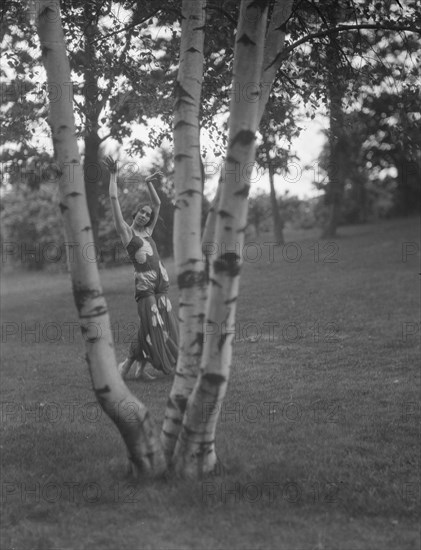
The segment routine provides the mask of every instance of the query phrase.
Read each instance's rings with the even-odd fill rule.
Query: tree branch
[[[316,38],[322,38],[332,34],[354,30],[368,29],[379,30],[384,30],[407,31],[421,34],[421,28],[419,28],[414,25],[398,25],[390,24],[392,25],[382,24],[354,24],[350,25],[341,25],[315,33],[312,33],[305,36],[291,44],[278,54],[272,62],[270,66],[279,60],[284,60],[290,52],[291,52],[299,46]]]
[[[116,35],[120,33],[131,29],[139,25],[144,23],[149,19],[158,13],[163,8],[159,7],[151,13],[149,14],[144,18],[142,20],[133,22],[125,27],[122,28],[100,37],[94,40],[93,43],[99,42]]]

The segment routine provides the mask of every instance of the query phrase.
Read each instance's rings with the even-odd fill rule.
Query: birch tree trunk
[[[220,201],[218,206],[215,241],[219,248],[210,270],[210,285],[206,308],[203,349],[199,377],[189,400],[176,446],[173,459],[176,472],[185,477],[197,477],[214,471],[217,465],[217,458],[215,450],[215,431],[221,405],[225,395],[230,371],[232,352],[232,341],[235,330],[235,315],[245,230],[247,221],[247,202],[250,184],[249,172],[255,156],[255,135],[258,124],[258,98],[263,59],[265,33],[267,24],[268,2],[258,2],[246,0],[241,5],[235,45],[233,76],[233,88],[240,91],[239,95],[231,99],[229,136]],[[250,84],[255,86],[256,101],[250,101]],[[247,90],[247,94],[241,92]]]
[[[286,31],[286,25],[292,11],[293,0],[276,0],[272,12],[265,39],[264,54],[263,62],[260,81],[260,92],[258,102],[258,126],[259,126],[264,112],[278,71],[282,63],[282,51],[284,46]],[[208,266],[215,251],[215,244],[214,239],[217,215],[217,206],[220,199],[222,182],[220,177],[216,194],[209,211],[207,218],[202,240],[202,249],[206,264]]]
[[[143,404],[130,393],[117,370],[115,353],[106,301],[103,295],[97,267],[88,251],[93,245],[93,235],[87,207],[83,174],[75,131],[72,97],[70,91],[71,77],[69,63],[67,58],[58,0],[41,0],[38,4],[38,32],[41,46],[42,60],[47,74],[48,84],[56,86],[61,91],[60,98],[50,102],[50,122],[56,164],[59,168],[59,181],[60,209],[63,217],[67,242],[72,244],[69,259],[75,304],[78,311],[82,334],[86,342],[86,355],[94,392],[101,406],[116,424],[126,444],[130,461],[135,471],[154,476],[161,475],[166,467],[161,444],[147,410]]]
[[[99,183],[101,176],[99,161],[99,157],[100,139],[98,134],[99,130],[99,115],[102,107],[99,97],[98,79],[95,66],[96,58],[96,49],[94,44],[94,40],[98,34],[98,30],[97,21],[91,13],[92,8],[87,1],[84,7],[87,23],[84,32],[84,84],[84,88],[85,114],[86,112],[84,142],[85,146],[84,169],[84,175],[86,194],[89,213],[93,232],[94,242],[98,245],[99,211]]]
[[[179,305],[180,338],[178,359],[174,381],[168,401],[161,437],[167,460],[171,458],[180,429],[188,398],[192,391],[197,378],[203,342],[203,315],[206,297],[206,281],[201,246],[201,216],[203,189],[203,183],[200,152],[200,137],[199,114],[203,72],[203,52],[206,0],[184,0],[182,6],[182,32],[180,50],[180,62],[175,94],[174,117],[174,153],[176,198],[174,220],[174,251],[178,284],[180,296]]]

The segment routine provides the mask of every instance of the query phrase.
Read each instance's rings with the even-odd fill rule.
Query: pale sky
[[[326,139],[321,132],[327,123],[327,119],[321,115],[304,123],[300,119],[300,124],[303,129],[299,137],[292,140],[291,153],[298,155],[298,160],[291,161],[288,167],[288,172],[275,176],[275,185],[278,196],[288,191],[292,195],[296,195],[302,199],[320,195],[320,191],[315,188],[313,182],[317,176],[317,160]],[[205,168],[208,175],[205,190],[206,195],[211,199],[216,189],[219,174],[218,169],[223,157],[213,157],[211,143],[207,142],[209,156],[205,161]],[[126,157],[128,162],[135,162],[141,174],[147,174],[153,161],[158,161],[160,157],[158,151],[145,147],[145,156],[141,158],[134,158]],[[251,177],[251,196],[263,191],[269,194],[269,181],[268,174],[261,171],[254,173]],[[129,150],[128,139],[126,147],[122,147],[109,138],[104,144],[105,154],[115,154],[116,150],[120,151],[119,156],[124,159],[124,149]],[[134,137],[147,141],[147,129],[139,125],[134,132]],[[151,121],[151,125],[158,124],[159,120]]]

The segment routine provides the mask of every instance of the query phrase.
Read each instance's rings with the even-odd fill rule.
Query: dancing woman
[[[135,292],[140,326],[139,327],[137,341],[131,343],[128,356],[118,367],[122,377],[126,376],[135,361],[139,363],[135,377],[142,377],[145,367],[149,363],[156,369],[166,374],[172,373],[175,369],[178,347],[178,326],[167,294],[169,286],[169,280],[167,272],[160,259],[152,234],[157,221],[161,202],[152,183],[154,179],[162,175],[160,171],[156,172],[145,179],[152,203],[140,205],[132,214],[133,220],[131,226],[124,221],[118,199],[117,180],[117,162],[110,157],[106,157],[105,163],[110,172],[109,192],[114,223],[118,234],[134,266]]]

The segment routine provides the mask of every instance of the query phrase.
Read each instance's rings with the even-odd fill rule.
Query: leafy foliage
[[[8,252],[7,256],[3,259],[4,263],[12,262],[16,265],[31,270],[38,270],[52,264],[62,265],[66,257],[62,222],[58,214],[59,210],[55,183],[46,182],[40,184],[38,189],[34,190],[26,185],[16,185],[3,197],[2,206],[1,228],[3,244],[3,253]]]

